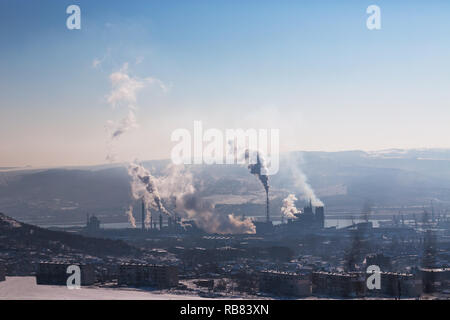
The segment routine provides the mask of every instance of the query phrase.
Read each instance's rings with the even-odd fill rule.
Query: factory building
[[[325,225],[325,214],[323,206],[319,206],[314,208],[310,200],[308,205],[304,208],[302,212],[296,213],[294,219],[288,219],[287,223],[283,223],[275,226],[270,220],[265,221],[267,222],[255,221],[253,222],[256,228],[256,233],[262,235],[272,233],[274,232],[281,233],[295,234],[307,232],[315,232],[324,229]]]
[[[122,264],[119,268],[119,273],[118,284],[123,285],[139,287],[145,287],[145,286],[161,288],[166,288],[173,287],[178,285],[178,269],[174,266],[153,265],[137,264]]]
[[[68,267],[72,265],[76,265],[80,267],[81,275],[81,286],[86,286],[93,285],[96,280],[95,271],[93,265],[80,264],[72,263],[61,263],[45,262],[41,262],[38,266],[38,270],[36,276],[36,283],[39,285],[67,285],[67,281],[71,274],[67,272]]]
[[[284,272],[272,271],[262,271],[259,276],[259,283],[260,291],[262,292],[284,296],[300,297],[311,296],[311,280],[310,276],[301,274]]]
[[[323,206],[319,206],[315,208],[314,223],[317,228],[322,229],[325,227],[325,219],[324,208]],[[311,204],[310,205],[311,207]]]
[[[324,206],[315,207],[315,211],[310,200],[309,204],[304,209],[302,213],[296,214],[295,213],[296,219],[288,220],[288,224],[297,227],[317,229],[323,229],[325,224]]]
[[[389,296],[394,297],[417,297],[421,295],[422,289],[422,284],[420,280],[415,279],[414,275],[410,274],[397,273],[389,272],[381,272],[381,283],[380,294]]]
[[[366,296],[387,296],[396,298],[407,297],[417,297],[421,295],[422,291],[422,284],[421,280],[416,278],[413,274],[398,273],[392,272],[380,272],[380,289],[367,289],[367,281],[370,276],[372,276],[372,273],[355,272],[351,272],[348,274],[358,277],[363,283]]]
[[[91,216],[90,217],[88,213],[87,215],[86,232],[91,235],[96,234],[100,231],[100,221],[95,215]]]
[[[312,272],[312,293],[315,295],[321,295],[341,297],[359,297],[364,296],[365,292],[366,285],[365,281],[365,277],[355,273],[347,274],[323,272]]]
[[[0,281],[5,281],[6,275],[6,268],[2,265],[0,265]]]
[[[295,214],[295,219],[288,219],[287,223],[283,224],[279,226],[281,232],[292,233],[296,234],[299,232],[313,232],[321,230],[325,227],[325,215],[323,206],[313,207],[310,200],[308,206],[304,207],[303,212]]]
[[[423,288],[423,292],[428,293],[439,292],[450,289],[450,268],[421,268],[420,271],[422,279]]]

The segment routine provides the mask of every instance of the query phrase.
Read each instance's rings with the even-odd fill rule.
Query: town
[[[7,275],[35,275],[37,284],[66,285],[68,266],[73,264],[81,266],[81,286],[153,288],[180,294],[190,293],[206,297],[297,298],[393,298],[448,297],[450,280],[449,255],[450,249],[449,226],[450,220],[445,216],[429,216],[425,211],[422,221],[392,221],[376,227],[370,222],[355,223],[347,227],[340,228],[323,226],[326,214],[323,206],[315,207],[309,202],[296,217],[279,224],[273,224],[268,213],[265,222],[255,222],[256,234],[209,234],[196,226],[194,221],[164,221],[160,215],[158,223],[152,223],[150,228],[145,227],[145,207],[142,216],[142,228],[102,229],[98,217],[88,215],[85,227],[69,228],[64,231],[53,231],[32,227],[28,233],[36,235],[40,232],[51,232],[53,239],[62,243],[39,251],[32,248],[24,248],[22,243],[12,244],[3,243],[0,258]],[[378,266],[380,271],[379,289],[366,285],[373,272],[367,272],[369,266]],[[92,249],[87,255],[65,249],[68,241],[90,243],[81,245],[78,250],[85,250],[92,245]],[[11,229],[16,231],[27,226],[4,216],[3,222],[19,226]]]

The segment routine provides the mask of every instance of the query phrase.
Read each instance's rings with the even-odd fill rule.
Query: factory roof
[[[420,268],[421,271],[428,272],[450,272],[450,268]]]
[[[132,266],[153,267],[166,267],[170,265],[155,264],[151,264],[137,263],[121,263],[120,266],[127,266],[134,267]]]
[[[304,274],[292,272],[283,271],[271,270],[264,270],[259,272],[266,274],[278,275],[293,276],[304,276]]]
[[[60,261],[53,262],[55,261],[41,261],[38,263],[42,264],[59,265],[72,265],[85,266],[88,264],[84,263],[74,262],[66,261],[62,262]]]

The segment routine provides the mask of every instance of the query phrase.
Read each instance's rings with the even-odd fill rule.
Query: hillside
[[[123,241],[117,240],[101,239],[82,236],[65,232],[52,231],[20,222],[5,215],[0,212],[0,260],[7,265],[10,274],[27,274],[33,271],[35,267],[35,263],[44,260],[60,260],[82,262],[89,260],[92,262],[99,261],[103,259],[108,260],[116,258],[129,257],[136,257],[141,254],[140,250],[127,244]]]
[[[432,199],[438,208],[446,209],[450,203],[450,149],[432,149],[402,150],[398,149],[374,152],[354,151],[330,152],[294,152],[284,155],[280,161],[279,173],[270,177],[271,212],[279,216],[281,200],[289,193],[296,193],[299,198],[302,192],[295,186],[288,163],[302,169],[311,185],[327,207],[327,213],[338,212],[359,212],[368,199],[377,207],[388,207],[393,208],[429,206]],[[84,223],[87,213],[95,214],[103,222],[127,222],[125,212],[129,205],[134,203],[136,212],[140,211],[139,204],[131,199],[129,179],[124,165],[13,171],[0,172],[0,210],[12,217],[38,225]],[[260,215],[264,208],[264,197],[263,190],[257,178],[250,174],[245,166],[229,165],[196,165],[188,167],[193,174],[195,184],[201,196],[218,205],[220,212],[227,214],[232,212],[249,216]],[[160,174],[169,161],[147,161],[143,164],[156,176]]]

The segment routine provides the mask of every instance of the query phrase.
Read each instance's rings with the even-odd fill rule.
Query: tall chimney
[[[316,207],[315,212],[315,219],[317,224],[319,228],[324,228],[325,226],[325,222],[324,207],[322,206],[318,206],[320,207]]]
[[[269,209],[269,203],[268,190],[266,190],[266,212],[267,216],[266,219],[268,223],[270,222]]]
[[[145,203],[143,199],[142,200],[142,206],[141,210],[142,226],[141,225],[143,232],[145,229]]]
[[[161,213],[160,212],[159,219],[159,229],[162,230],[163,222],[163,218]]]

